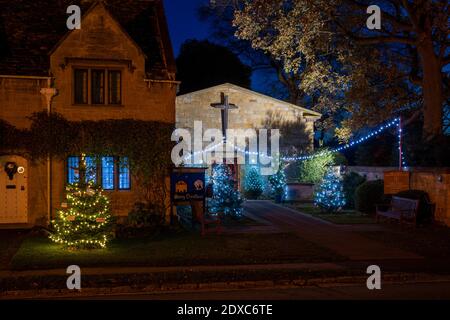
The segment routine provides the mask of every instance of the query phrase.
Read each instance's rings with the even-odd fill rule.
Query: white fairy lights
[[[317,153],[306,155],[287,157],[289,156],[281,156],[280,160],[288,162],[310,160],[331,153],[335,153],[347,150],[367,141],[383,132],[395,127],[399,128],[398,129],[399,165],[400,169],[408,169],[407,164],[402,147],[402,139],[403,131],[401,125],[401,118],[396,118],[380,126],[376,129],[360,138],[353,140],[346,144],[343,144],[329,150],[323,151]],[[257,156],[261,159],[272,159],[273,157],[264,153],[245,150],[236,146],[234,146],[235,151],[247,156]],[[212,151],[224,144],[224,142],[220,142],[210,148],[187,155],[185,159],[189,159],[198,155],[207,153]],[[251,164],[256,164],[257,161],[253,158],[250,160]]]

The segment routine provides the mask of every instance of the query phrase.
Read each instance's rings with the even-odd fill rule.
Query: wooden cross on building
[[[221,111],[222,123],[222,130],[225,143],[227,137],[226,132],[228,128],[228,114],[229,110],[238,108],[238,106],[229,103],[229,101],[228,96],[221,92],[221,102],[219,103],[213,103],[212,102],[211,107],[222,110]]]

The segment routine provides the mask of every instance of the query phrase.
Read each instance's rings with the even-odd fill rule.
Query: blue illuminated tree
[[[257,199],[263,192],[264,186],[263,188],[263,183],[259,168],[254,166],[253,166],[249,168],[248,167],[245,177],[245,182],[244,186],[245,192],[245,196],[250,199]]]
[[[273,175],[268,178],[272,191],[275,197],[275,201],[279,203],[280,202],[282,202],[284,197],[286,193],[286,176],[284,170],[280,168],[277,173]]]
[[[243,201],[240,192],[235,188],[236,182],[230,169],[226,164],[220,164],[214,167],[211,179],[213,186],[213,197],[210,203],[210,211],[213,213],[220,213],[237,218],[242,216],[243,211],[242,206]]]
[[[315,192],[314,197],[315,204],[323,210],[330,213],[334,213],[340,210],[346,204],[345,195],[343,191],[343,184],[341,179],[334,171],[330,166],[321,183],[318,187]]]

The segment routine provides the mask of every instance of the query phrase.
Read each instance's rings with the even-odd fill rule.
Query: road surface
[[[417,299],[424,300],[450,300],[450,282],[429,282],[427,283],[388,284],[382,285],[381,290],[368,290],[364,285],[350,285],[311,287],[288,287],[256,289],[233,290],[227,291],[205,291],[177,292],[140,294],[131,294],[104,296],[76,297],[79,299],[102,300],[104,299],[111,300],[217,300],[325,300],[413,300]]]

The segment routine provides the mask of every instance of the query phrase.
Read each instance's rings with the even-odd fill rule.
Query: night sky
[[[204,3],[208,3],[208,0],[164,0],[165,7],[172,41],[175,54],[177,57],[181,45],[185,40],[193,38],[199,39],[203,39],[207,38],[209,34],[208,27],[208,23],[200,22],[197,16],[197,10],[200,5]]]
[[[207,22],[201,22],[198,18],[198,9],[200,5],[209,3],[209,0],[164,0],[166,14],[169,26],[171,38],[175,55],[178,56],[181,44],[188,39],[194,39],[202,40],[208,38],[210,34],[209,30],[210,26]],[[266,77],[256,72],[252,75],[252,89],[267,94]]]

